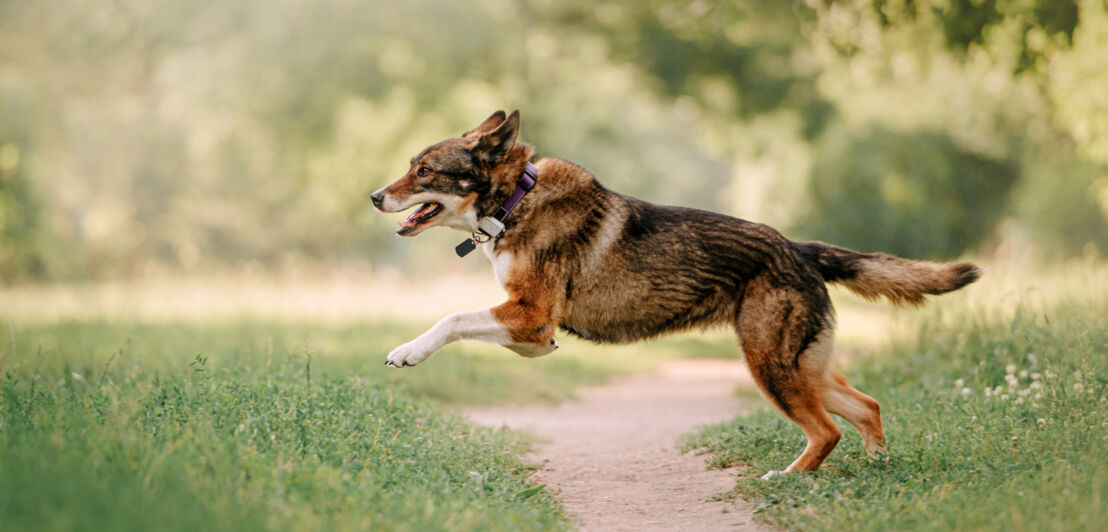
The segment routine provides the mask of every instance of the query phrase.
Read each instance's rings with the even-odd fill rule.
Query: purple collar
[[[459,257],[463,257],[475,249],[477,243],[483,243],[498,237],[503,233],[505,228],[503,221],[518,205],[527,192],[531,190],[536,183],[538,170],[534,164],[527,162],[524,172],[520,177],[513,192],[494,212],[491,216],[480,218],[478,230],[474,231],[471,238],[467,239],[458,245],[455,250]]]
[[[526,167],[523,173],[520,177],[513,192],[491,216],[502,222],[516,207],[526,193],[531,190],[536,182],[538,168],[530,162],[527,162]],[[490,234],[489,236],[499,236]]]

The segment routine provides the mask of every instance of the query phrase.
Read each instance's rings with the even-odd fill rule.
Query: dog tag
[[[460,257],[464,257],[475,249],[477,245],[475,241],[471,238],[468,238],[456,246],[455,250],[457,255]]]

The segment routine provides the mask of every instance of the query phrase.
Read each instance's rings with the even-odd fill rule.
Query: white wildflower
[[[955,386],[956,388],[960,388],[964,387],[964,379],[959,378],[955,382]]]
[[[1013,364],[1007,364],[1006,368],[1006,372],[1007,374],[1011,374],[1015,373],[1017,367]]]
[[[1009,399],[1009,395],[1007,394],[1003,394],[1005,395],[1001,395],[1001,400],[1003,400],[1005,401]]]
[[[71,375],[72,379],[79,382],[83,384],[87,383],[86,382],[85,378],[81,375],[75,372],[74,371]]]
[[[1028,389],[1024,389],[1017,392],[1019,396],[1024,397],[1030,394],[1032,390]]]
[[[1046,419],[1044,418],[1039,418],[1035,421],[1038,425],[1042,426],[1046,424]]]
[[[1083,388],[1083,387],[1082,383],[1078,382],[1073,384],[1073,389],[1076,391],[1080,392]]]
[[[1038,361],[1036,355],[1032,352],[1027,355],[1027,358],[1031,365],[1037,365]]]
[[[1040,379],[1042,375],[1040,373],[1036,372],[1035,373],[1031,373],[1031,378],[1034,380],[1038,380]]]
[[[1026,378],[1027,378],[1029,374],[1027,370],[1021,370],[1018,375],[1021,379]]]
[[[1031,404],[1030,402],[1031,407],[1036,409],[1040,407],[1040,404],[1036,402],[1032,402]]]
[[[1050,370],[1046,370],[1044,374],[1044,375],[1046,379],[1051,379],[1053,378],[1057,375]]]
[[[972,392],[970,388],[966,387],[963,387],[961,391],[961,395],[965,396],[969,396]]]
[[[987,397],[991,397],[992,393],[992,389],[990,387],[986,387],[985,389],[984,387],[984,395]]]
[[[1038,400],[1042,398],[1042,393],[1040,392],[1041,393],[1035,393],[1037,394],[1033,397]]]
[[[1036,389],[1041,389],[1042,386],[1040,382],[1036,381],[1034,381],[1030,384],[1030,388],[1033,389],[1038,390]]]
[[[1014,402],[1014,404],[1018,404],[1016,405],[1022,404],[1024,403],[1024,399],[1022,397],[1018,397]]]

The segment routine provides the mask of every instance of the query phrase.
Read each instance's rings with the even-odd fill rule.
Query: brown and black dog
[[[566,160],[548,158],[537,161],[537,183],[503,221],[504,231],[483,245],[497,279],[508,293],[508,301],[491,309],[447,316],[419,337],[392,350],[385,363],[396,367],[415,366],[452,341],[473,340],[500,344],[526,357],[542,356],[558,348],[553,336],[558,328],[593,342],[626,343],[674,331],[728,324],[736,330],[746,361],[763,395],[803,430],[809,442],[786,472],[816,469],[838,443],[841,433],[828,413],[840,415],[858,428],[871,455],[885,450],[878,402],[850,386],[831,360],[834,310],[824,283],[839,283],[868,299],[884,296],[894,304],[921,304],[927,294],[942,294],[974,282],[982,272],[969,263],[946,264],[912,261],[884,254],[865,254],[819,242],[792,242],[768,226],[702,210],[653,204],[606,189],[590,172]],[[477,235],[482,218],[491,215],[515,189],[533,154],[532,148],[517,141],[520,113],[497,111],[471,132],[430,146],[411,160],[411,168],[401,179],[371,195],[375,207],[386,213],[421,206],[399,224],[398,235],[413,236],[432,226],[443,225]]]

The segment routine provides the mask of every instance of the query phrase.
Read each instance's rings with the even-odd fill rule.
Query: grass
[[[676,353],[709,354],[723,351],[730,338],[682,339],[624,348],[593,346],[566,339],[558,354],[529,361],[499,347],[456,343],[417,368],[399,370],[382,365],[388,350],[418,334],[428,324],[392,323],[353,325],[274,321],[160,322],[84,319],[55,322],[3,321],[0,351],[0,529],[17,530],[267,529],[272,530],[564,530],[571,527],[553,497],[527,479],[532,471],[517,459],[523,443],[509,432],[474,428],[451,410],[461,403],[558,401],[572,396],[575,387],[598,383],[618,373],[643,370]]]
[[[394,369],[382,364],[390,349],[416,336],[432,323],[395,322],[339,325],[305,322],[231,320],[210,323],[113,321],[83,319],[49,323],[14,324],[2,319],[0,357],[7,355],[7,362],[0,369],[18,369],[20,374],[44,371],[98,375],[105,365],[141,364],[146,370],[168,369],[179,370],[182,361],[191,361],[198,353],[207,357],[209,369],[250,367],[267,368],[277,361],[296,360],[305,364],[310,356],[317,373],[358,376],[395,384],[413,393],[446,404],[470,404],[556,402],[570,398],[577,387],[601,383],[615,375],[648,370],[663,359],[685,356],[735,356],[734,340],[725,334],[703,338],[682,337],[630,346],[600,346],[560,335],[561,348],[552,355],[535,359],[524,359],[503,348],[479,343],[453,343],[416,368]],[[14,343],[18,356],[11,356],[9,343]]]
[[[389,321],[352,306],[315,322],[296,309],[249,320],[234,317],[241,309],[268,308],[266,301],[236,302],[206,318],[204,300],[145,319],[125,305],[88,311],[77,297],[62,313],[27,313],[39,292],[31,289],[5,308],[0,337],[0,528],[5,530],[192,529],[564,530],[572,527],[549,494],[528,480],[532,470],[517,459],[523,443],[510,433],[474,428],[451,411],[459,404],[557,401],[572,397],[575,389],[677,357],[735,357],[735,339],[726,331],[624,347],[595,346],[560,337],[560,351],[532,361],[482,344],[454,344],[415,369],[397,370],[382,365],[387,352],[434,322]],[[887,462],[866,459],[853,428],[820,472],[759,483],[756,476],[789,463],[804,445],[795,426],[768,409],[697,433],[688,446],[713,453],[714,464],[750,463],[752,473],[736,489],[757,502],[759,515],[781,526],[806,529],[1083,529],[1108,521],[1108,331],[1108,273],[1102,268],[1090,274],[1064,270],[1038,289],[1016,288],[992,271],[983,283],[995,283],[976,305],[950,295],[929,309],[929,319],[895,331],[891,345],[855,344],[848,376],[882,402],[891,455]],[[855,329],[862,338],[889,320],[853,303],[842,314],[866,317]]]
[[[803,447],[803,437],[795,426],[768,408],[691,435],[686,447],[712,453],[714,465],[749,464],[735,491],[754,502],[760,517],[785,528],[810,530],[1093,530],[1108,523],[1108,302],[1101,268],[1097,278],[1065,296],[1048,286],[1046,302],[1032,301],[1041,288],[1001,296],[951,310],[938,303],[915,331],[880,350],[865,351],[850,363],[847,373],[854,385],[881,401],[889,452],[888,461],[867,459],[856,431],[843,422],[844,440],[818,472],[757,480],[762,473],[788,465]]]
[[[346,349],[358,352],[360,335],[349,331],[313,331],[311,340],[293,341],[309,329],[283,333],[278,328],[242,326],[118,326],[96,323],[15,328],[15,357],[9,349],[0,383],[0,516],[5,530],[253,530],[562,530],[569,526],[554,499],[528,481],[530,470],[517,460],[518,443],[505,433],[473,427],[458,416],[443,411],[410,387],[393,383],[380,372],[365,372],[337,346],[355,342]],[[384,347],[367,347],[367,356],[379,366]]]

